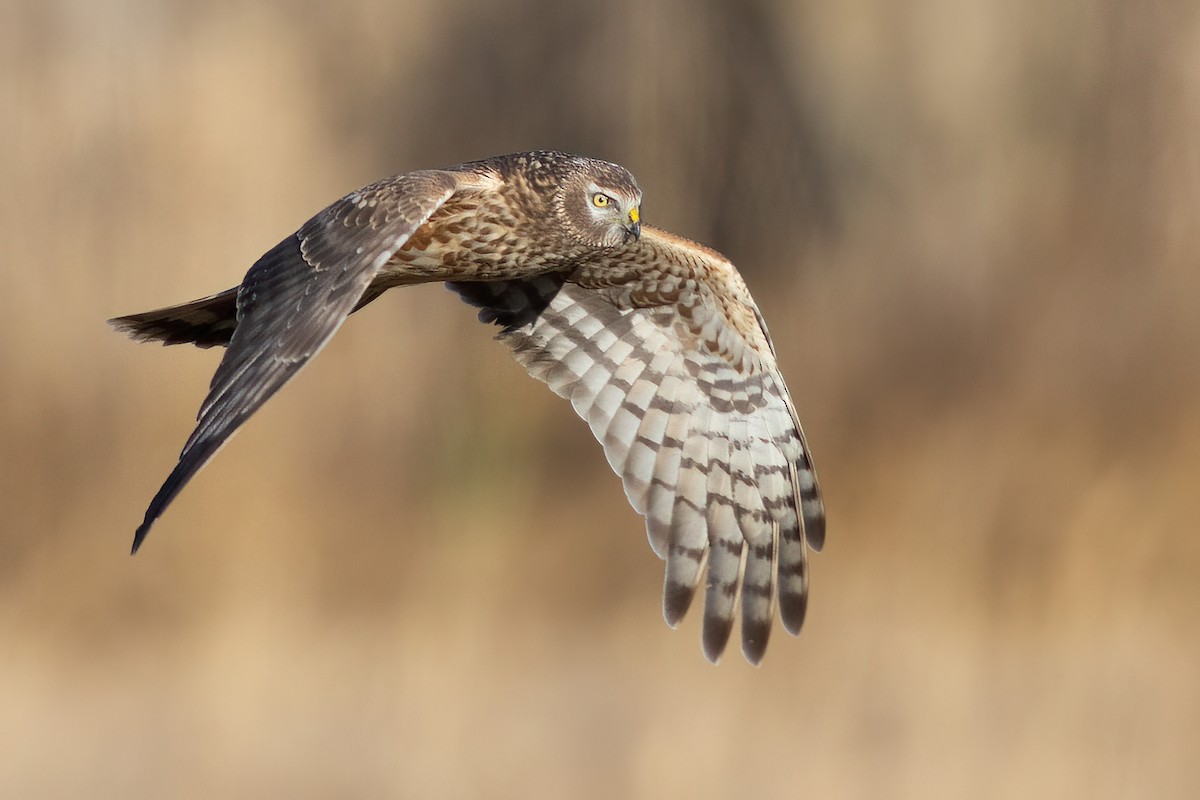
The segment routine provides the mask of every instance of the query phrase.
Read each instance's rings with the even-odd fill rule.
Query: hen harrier
[[[777,601],[785,630],[798,634],[807,608],[807,546],[822,548],[825,526],[823,503],[807,446],[762,317],[735,267],[717,252],[640,223],[641,191],[631,173],[615,164],[556,152],[529,152],[387,178],[349,194],[323,210],[254,263],[239,286],[190,303],[110,320],[111,325],[138,340],[227,347],[178,463],[150,504],[133,542],[134,553],[166,506],[242,424],[316,354],[351,314],[393,287],[441,280],[479,310],[479,319],[502,327],[498,336],[533,376],[570,401],[601,443],[634,509],[646,518],[650,545],[666,563],[663,608],[667,624],[674,628],[687,610],[702,573],[708,573],[701,646],[706,657],[716,663],[729,639],[740,591],[743,654],[757,665],[765,651]]]

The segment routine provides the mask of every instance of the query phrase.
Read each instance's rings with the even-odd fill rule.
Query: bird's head
[[[569,231],[586,246],[604,248],[615,247],[640,236],[640,208],[642,193],[635,179],[629,171],[619,165],[597,160],[580,158],[575,169],[571,170],[562,182],[556,209]]]

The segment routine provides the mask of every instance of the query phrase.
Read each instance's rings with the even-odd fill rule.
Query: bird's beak
[[[628,223],[625,227],[625,240],[628,241],[632,238],[633,240],[640,239],[641,228],[640,221],[640,212],[638,207],[633,207],[628,214]]]

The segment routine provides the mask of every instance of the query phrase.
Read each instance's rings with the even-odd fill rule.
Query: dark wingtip
[[[801,594],[781,596],[779,600],[781,621],[786,631],[793,636],[798,636],[805,620],[807,605],[807,592]]]
[[[771,619],[764,622],[756,620],[752,622],[742,621],[742,653],[749,663],[754,666],[759,666],[764,657],[767,648],[771,627]]]
[[[821,552],[825,542],[826,519],[822,508],[820,515],[813,518],[806,518],[804,521],[805,537],[810,547],[816,552]]]
[[[177,477],[183,465],[182,461],[171,474],[152,500],[146,511],[142,522],[136,530],[131,549],[131,555],[135,555],[142,545],[155,521],[159,518],[166,507],[177,494],[190,475],[189,473],[182,481]]]
[[[718,663],[725,650],[732,631],[733,623],[732,617],[705,616],[702,632],[702,650],[707,660],[714,664]]]
[[[675,581],[667,580],[664,585],[663,602],[663,615],[667,625],[673,629],[677,628],[691,605],[695,592],[695,588]]]
[[[130,553],[131,556],[137,553],[147,535],[152,524],[152,520],[147,519],[136,530]]]

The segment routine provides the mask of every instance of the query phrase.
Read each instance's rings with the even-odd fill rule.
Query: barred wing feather
[[[675,293],[669,302],[646,291],[651,279],[610,269],[599,282],[596,270],[581,268],[569,274],[549,274],[528,280],[448,285],[480,310],[480,319],[503,327],[499,336],[531,374],[569,401],[603,447],[610,466],[621,477],[630,503],[646,520],[650,545],[666,563],[663,605],[665,619],[673,628],[683,618],[703,574],[707,575],[702,644],[707,659],[716,662],[726,647],[740,599],[743,654],[757,664],[764,654],[777,603],[786,630],[798,634],[804,616],[807,591],[805,525],[823,531],[823,509],[807,450],[768,342],[764,355],[745,342],[713,341],[739,338],[700,283]],[[741,364],[730,361],[728,350],[742,352]]]

